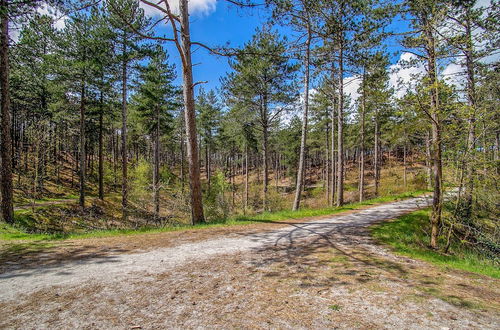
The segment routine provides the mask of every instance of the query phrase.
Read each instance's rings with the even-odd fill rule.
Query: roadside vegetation
[[[430,238],[429,234],[430,228],[429,221],[430,209],[416,211],[400,217],[392,221],[383,222],[372,227],[372,234],[379,242],[390,245],[396,253],[413,258],[423,260],[437,265],[447,269],[456,269],[489,276],[495,278],[500,278],[500,260],[497,254],[493,253],[487,248],[476,245],[469,244],[465,241],[461,241],[457,239],[451,239],[447,253],[430,248]],[[447,245],[447,236],[444,234],[439,236],[439,243],[443,246]]]
[[[265,212],[257,214],[247,215],[239,215],[213,221],[209,223],[202,224],[198,224],[194,226],[180,223],[167,225],[161,227],[149,226],[145,226],[134,229],[84,230],[63,232],[65,231],[53,232],[47,231],[38,233],[33,231],[41,223],[45,221],[50,221],[51,217],[47,216],[47,213],[55,213],[54,209],[65,210],[69,209],[67,205],[52,205],[45,207],[39,207],[34,211],[29,209],[16,211],[16,225],[9,225],[4,223],[0,223],[0,240],[2,240],[4,245],[9,243],[9,241],[43,241],[58,240],[76,238],[85,238],[106,237],[124,235],[134,235],[144,233],[166,232],[171,231],[200,229],[236,225],[241,225],[266,222],[273,223],[288,220],[330,215],[348,211],[357,210],[371,206],[418,196],[428,192],[425,190],[416,190],[416,191],[364,200],[366,201],[347,204],[341,207],[309,208],[304,208],[298,211],[286,210],[274,212]]]

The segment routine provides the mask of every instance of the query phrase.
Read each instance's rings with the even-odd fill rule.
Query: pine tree
[[[160,209],[160,140],[162,136],[170,133],[173,129],[172,123],[173,119],[172,112],[180,105],[177,103],[180,90],[173,83],[176,77],[173,65],[167,63],[168,57],[164,50],[158,45],[153,53],[147,66],[140,69],[139,84],[137,91],[133,98],[133,103],[138,115],[140,121],[146,133],[149,134],[153,145],[153,191],[154,213],[154,220],[158,222]]]
[[[139,5],[139,2],[134,0],[107,0],[106,5],[110,14],[110,21],[112,26],[115,31],[118,57],[120,62],[121,69],[122,119],[121,132],[122,154],[122,209],[124,221],[127,219],[128,209],[128,176],[127,172],[128,164],[127,118],[128,94],[128,78],[131,73],[131,64],[136,61],[145,56],[145,50],[141,43],[148,37],[146,31],[151,21],[145,16],[144,11]]]
[[[268,210],[269,161],[269,136],[271,127],[279,117],[293,101],[295,96],[294,91],[295,87],[294,78],[297,66],[290,64],[285,55],[285,42],[277,37],[275,33],[266,29],[257,31],[251,42],[247,43],[243,49],[230,64],[235,72],[228,75],[224,82],[231,100],[230,104],[236,104],[254,114],[254,119],[259,128],[261,136],[263,171],[263,209]]]

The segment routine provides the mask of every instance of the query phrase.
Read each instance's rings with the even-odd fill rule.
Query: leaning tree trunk
[[[12,148],[11,129],[10,106],[9,83],[9,31],[8,0],[1,0],[0,5],[1,24],[0,47],[0,63],[1,113],[1,141],[0,145],[1,167],[1,200],[2,217],[5,222],[10,223],[14,223],[13,206],[13,193],[12,170]]]
[[[304,175],[306,147],[307,138],[308,120],[309,98],[309,86],[310,54],[311,34],[311,30],[308,25],[308,36],[306,42],[306,52],[304,62],[305,69],[304,78],[304,99],[303,122],[302,129],[300,150],[299,159],[299,164],[298,168],[297,177],[295,197],[293,205],[293,210],[298,210],[300,206],[301,196],[304,185],[303,186],[304,179]]]
[[[189,168],[191,207],[191,224],[201,223],[205,221],[203,210],[199,163],[195,111],[194,90],[192,68],[190,30],[189,25],[188,0],[179,0],[179,6],[181,30],[181,49],[183,64],[183,92],[185,108],[184,114],[185,118],[185,123],[187,138],[187,153]]]

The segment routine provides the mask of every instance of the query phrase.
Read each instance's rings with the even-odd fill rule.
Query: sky
[[[191,0],[190,4],[192,40],[201,42],[212,47],[222,46],[228,43],[232,47],[238,47],[242,46],[251,39],[257,28],[266,23],[268,14],[264,8],[241,9],[225,1],[217,0]],[[193,46],[194,80],[205,82],[202,86],[206,89],[215,89],[220,87],[220,80],[230,69],[227,58],[210,54],[205,50]],[[407,57],[397,40],[392,39],[385,42],[386,48],[390,55],[391,65],[390,69],[395,72],[391,75],[391,82],[396,83],[400,78],[405,82],[411,82],[412,74],[421,72],[424,68],[406,69],[397,74],[399,67],[398,62],[401,56]],[[355,76],[347,74],[345,78],[345,92],[354,100],[358,97],[359,79]],[[395,19],[389,28],[393,31],[401,33],[409,30],[408,23],[400,19]],[[167,43],[165,46],[170,55],[170,59],[180,68],[180,60],[174,45]],[[160,17],[159,11],[147,5],[143,4],[146,14],[156,18]],[[170,36],[170,27],[160,27],[156,32],[161,35]],[[180,71],[178,77],[180,83]],[[286,31],[285,28],[279,31]]]
[[[192,41],[197,41],[212,47],[228,45],[232,47],[240,47],[250,40],[258,27],[266,23],[269,13],[263,8],[240,9],[224,0],[189,0]],[[403,88],[396,91],[396,96],[403,96],[405,88],[411,88],[416,80],[415,75],[424,75],[425,69],[423,65],[415,66],[409,68],[403,67],[401,63],[416,58],[411,53],[405,52],[396,39],[390,39],[383,42],[390,56],[390,85],[396,89],[402,84]],[[220,87],[220,80],[230,69],[227,58],[211,54],[205,49],[193,46],[193,65],[194,82],[205,82],[199,85],[206,89],[215,89]],[[441,68],[441,75],[460,88],[461,82],[459,74],[464,69],[457,63],[448,63]],[[356,100],[359,96],[358,91],[360,80],[357,76],[347,73],[344,79],[345,93],[351,96],[351,100]],[[178,70],[177,83],[181,85],[181,68],[179,55],[173,43],[166,42],[164,46],[169,54],[170,62],[175,63]],[[401,33],[409,30],[408,22],[397,17],[389,27],[391,31]],[[57,28],[63,28],[66,18],[45,6],[38,9],[40,13],[49,14],[58,18],[55,23]],[[159,11],[145,4],[141,4],[146,14],[154,19],[161,17]],[[155,33],[159,35],[171,36],[171,28],[164,24],[157,27]],[[490,0],[479,0],[477,6],[489,6]],[[175,12],[178,2],[169,0]],[[280,32],[286,33],[286,29],[281,28]],[[489,61],[498,61],[497,56]]]

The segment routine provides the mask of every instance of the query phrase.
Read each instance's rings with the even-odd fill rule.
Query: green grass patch
[[[36,217],[34,218],[31,210],[28,209],[15,211],[16,225],[12,226],[4,223],[0,223],[0,239],[5,241],[10,240],[56,240],[76,238],[89,238],[108,237],[126,235],[133,235],[145,233],[155,233],[184,230],[196,230],[208,228],[223,227],[233,225],[242,225],[256,223],[273,223],[318,216],[331,215],[347,211],[359,209],[369,206],[418,196],[426,192],[426,189],[392,196],[386,196],[346,205],[341,207],[334,207],[315,209],[311,209],[305,208],[298,211],[287,210],[276,212],[265,212],[260,214],[250,215],[240,215],[217,221],[192,226],[183,224],[175,225],[171,225],[159,228],[155,227],[147,227],[136,229],[122,229],[100,230],[76,233],[37,233],[35,234],[27,233],[26,228],[29,228]],[[48,207],[66,207],[53,205]],[[36,208],[42,210],[47,207]]]
[[[457,269],[479,274],[486,275],[495,278],[500,278],[500,267],[491,260],[464,246],[457,243],[451,245],[450,254],[443,254],[438,251],[430,250],[429,243],[430,219],[429,221],[430,210],[420,210],[400,217],[395,220],[382,223],[372,227],[372,235],[381,242],[389,245],[398,253],[410,257],[430,262],[446,269]],[[444,238],[441,238],[443,244]]]
[[[332,305],[331,306],[330,304],[329,309],[335,311],[339,311],[341,310],[341,306],[336,304]]]

